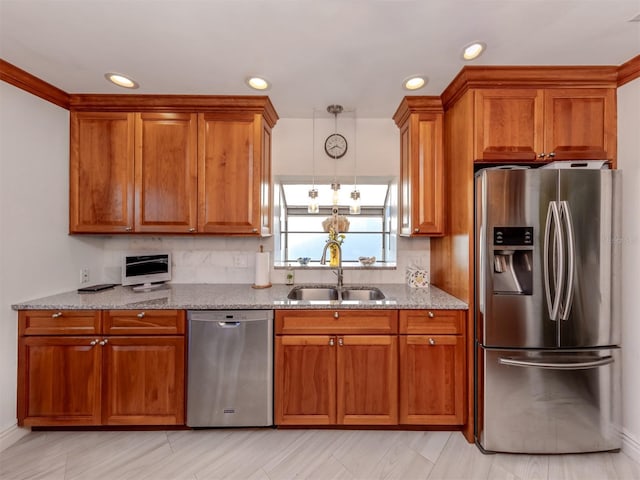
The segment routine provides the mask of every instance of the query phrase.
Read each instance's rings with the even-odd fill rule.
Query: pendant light
[[[315,214],[319,212],[319,208],[318,191],[315,186],[315,109],[313,110],[312,125],[312,189],[308,193],[309,198],[308,207],[308,213]]]
[[[357,116],[354,111],[354,145],[353,149],[354,155],[354,190],[350,193],[351,200],[350,204],[349,209],[350,214],[360,214],[361,209],[360,206],[360,193],[357,188]]]

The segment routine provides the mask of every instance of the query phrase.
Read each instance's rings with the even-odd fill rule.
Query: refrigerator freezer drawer
[[[487,451],[519,453],[572,453],[614,450],[621,448],[620,425],[621,400],[620,379],[620,348],[588,350],[558,351],[485,349],[480,347],[478,364],[485,367],[480,373],[478,388],[478,410],[477,439],[480,446]]]

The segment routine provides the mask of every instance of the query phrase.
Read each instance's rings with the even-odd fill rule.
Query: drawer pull
[[[55,319],[56,318],[58,318],[62,316],[63,315],[62,312],[57,312],[51,315],[51,317]]]
[[[98,343],[102,346],[106,345],[108,343],[108,339],[105,339],[101,341]]]
[[[429,341],[429,345],[433,346],[434,344],[435,346],[436,342],[433,338],[429,338],[428,343]]]
[[[333,317],[336,319],[340,318],[339,317],[339,312],[335,311],[337,312],[334,312]]]
[[[435,314],[431,311],[429,311],[427,315],[430,318],[434,318],[435,316]]]
[[[145,314],[145,312],[140,312],[141,313],[137,314],[137,317],[140,318],[144,318]]]

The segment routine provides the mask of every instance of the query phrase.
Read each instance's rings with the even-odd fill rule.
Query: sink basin
[[[288,299],[297,300],[338,300],[339,297],[337,288],[325,287],[294,287],[289,293],[287,297]]]
[[[384,294],[377,288],[374,287],[370,288],[353,288],[349,287],[344,289],[341,294],[343,300],[380,300],[385,298]]]
[[[380,300],[385,298],[384,294],[377,288],[373,287],[346,287],[339,291],[336,287],[328,287],[324,286],[318,287],[313,287],[297,286],[290,291],[287,298],[291,300],[323,301],[330,300],[350,300],[354,301],[371,300]]]

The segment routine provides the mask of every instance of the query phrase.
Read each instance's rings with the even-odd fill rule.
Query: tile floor
[[[460,433],[436,432],[329,430],[218,429],[191,431],[87,432],[32,432],[0,454],[0,480],[46,479],[51,480],[198,480],[221,479],[273,480],[288,479],[389,479],[514,480],[537,479],[560,480],[629,480],[640,479],[640,465],[622,453],[610,453],[571,455],[484,455],[473,445],[466,442]]]

